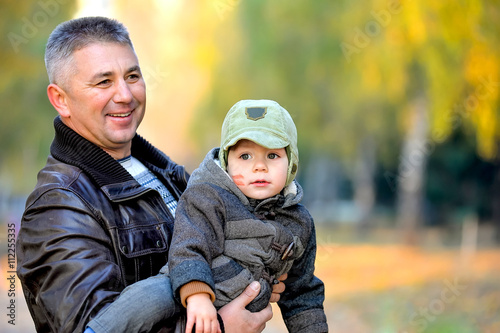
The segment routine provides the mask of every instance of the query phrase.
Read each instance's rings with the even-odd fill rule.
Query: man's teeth
[[[108,114],[109,116],[114,117],[126,117],[130,115],[132,113],[130,112],[123,114]]]

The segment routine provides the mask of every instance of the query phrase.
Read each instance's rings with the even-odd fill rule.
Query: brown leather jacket
[[[113,301],[127,285],[157,274],[166,261],[173,227],[173,217],[157,192],[140,186],[121,165],[101,149],[83,138],[62,123],[57,117],[54,122],[55,136],[47,163],[38,175],[38,183],[27,200],[17,241],[18,273],[29,309],[38,332],[82,332],[87,322],[106,304]],[[132,143],[132,154],[155,173],[177,199],[185,188],[188,176],[183,167],[175,164],[169,158],[137,135]]]

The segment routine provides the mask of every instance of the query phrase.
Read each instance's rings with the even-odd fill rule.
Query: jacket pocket
[[[168,245],[163,233],[160,225],[154,225],[150,226],[139,226],[123,229],[117,229],[118,237],[118,244],[120,252],[127,258],[131,258],[154,253],[164,253],[168,250]]]

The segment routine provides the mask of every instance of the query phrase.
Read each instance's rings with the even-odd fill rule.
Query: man
[[[145,114],[146,92],[140,67],[126,28],[119,22],[105,18],[81,18],[62,23],[53,31],[47,43],[45,60],[50,83],[47,89],[48,99],[60,115],[54,120],[55,136],[46,165],[38,174],[38,183],[27,201],[18,238],[18,273],[29,308],[38,332],[82,332],[88,327],[97,331],[119,332],[123,331],[136,332],[167,330],[175,324],[176,309],[172,307],[171,291],[166,277],[158,273],[165,264],[172,232],[176,205],[189,176],[183,168],[135,133]],[[219,311],[225,331],[260,332],[272,315],[270,306],[258,313],[251,313],[243,308],[259,293],[259,284],[252,283],[240,297]],[[147,318],[129,310],[130,300],[150,309]],[[281,282],[274,290],[278,293],[285,288]],[[274,302],[280,297],[275,293]]]

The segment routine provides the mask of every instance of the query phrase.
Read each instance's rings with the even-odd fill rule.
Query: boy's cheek
[[[244,184],[243,179],[244,181],[244,176],[242,175],[235,175],[233,176],[232,177],[232,178],[234,182],[237,186],[243,186]]]

